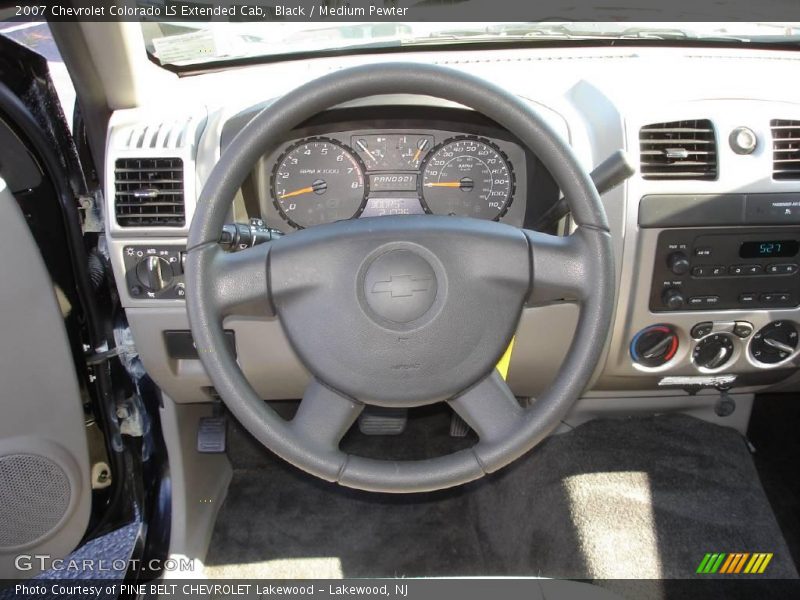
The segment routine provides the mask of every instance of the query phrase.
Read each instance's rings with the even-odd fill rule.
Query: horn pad
[[[405,249],[401,247],[384,251],[379,250],[378,256],[368,262],[363,277],[363,302],[365,310],[372,313],[378,322],[399,329],[408,328],[427,314],[434,304],[439,290],[438,279],[430,260],[423,257],[424,249]],[[446,296],[446,286],[440,292]]]
[[[506,225],[474,219],[425,215],[352,220],[302,230],[276,241],[270,254],[270,282],[273,302],[288,338],[305,366],[320,380],[340,392],[368,403],[385,406],[413,406],[440,401],[454,396],[488,374],[504,352],[514,332],[530,285],[530,255],[527,241],[522,231]]]

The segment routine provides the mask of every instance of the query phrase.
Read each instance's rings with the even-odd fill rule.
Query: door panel
[[[78,545],[88,525],[91,505],[90,470],[85,421],[74,364],[64,324],[64,315],[72,309],[65,295],[52,281],[20,208],[4,181],[0,179],[0,341],[0,506],[0,579],[33,576],[36,570],[16,570],[16,556],[46,554],[56,558],[66,555]]]

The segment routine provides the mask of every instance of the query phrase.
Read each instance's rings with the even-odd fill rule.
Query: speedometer
[[[423,167],[420,194],[427,211],[436,214],[466,216],[492,220],[497,220],[505,213],[513,200],[514,178],[511,166],[502,151],[490,141],[471,137],[449,139],[431,152]]]
[[[299,142],[289,147],[274,167],[271,184],[274,203],[281,215],[294,227],[301,228],[352,218],[361,214],[364,208],[368,185],[365,181],[363,164],[357,155],[340,143],[328,138],[311,138]]]

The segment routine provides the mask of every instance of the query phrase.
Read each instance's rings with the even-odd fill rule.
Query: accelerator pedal
[[[375,436],[379,436],[398,435],[403,433],[406,427],[408,418],[408,410],[405,408],[396,408],[367,406],[360,415],[358,421],[359,429],[364,435]]]

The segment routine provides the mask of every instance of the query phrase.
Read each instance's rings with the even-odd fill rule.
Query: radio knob
[[[669,288],[663,292],[662,299],[663,303],[670,309],[675,310],[682,308],[685,301],[684,297],[680,290],[675,288]]]
[[[675,275],[683,275],[689,272],[691,265],[688,256],[682,252],[674,252],[668,256],[668,267]]]
[[[173,273],[171,265],[165,259],[155,256],[148,256],[139,262],[136,268],[137,277],[143,286],[150,291],[157,292],[162,290],[170,285],[173,279]]]

